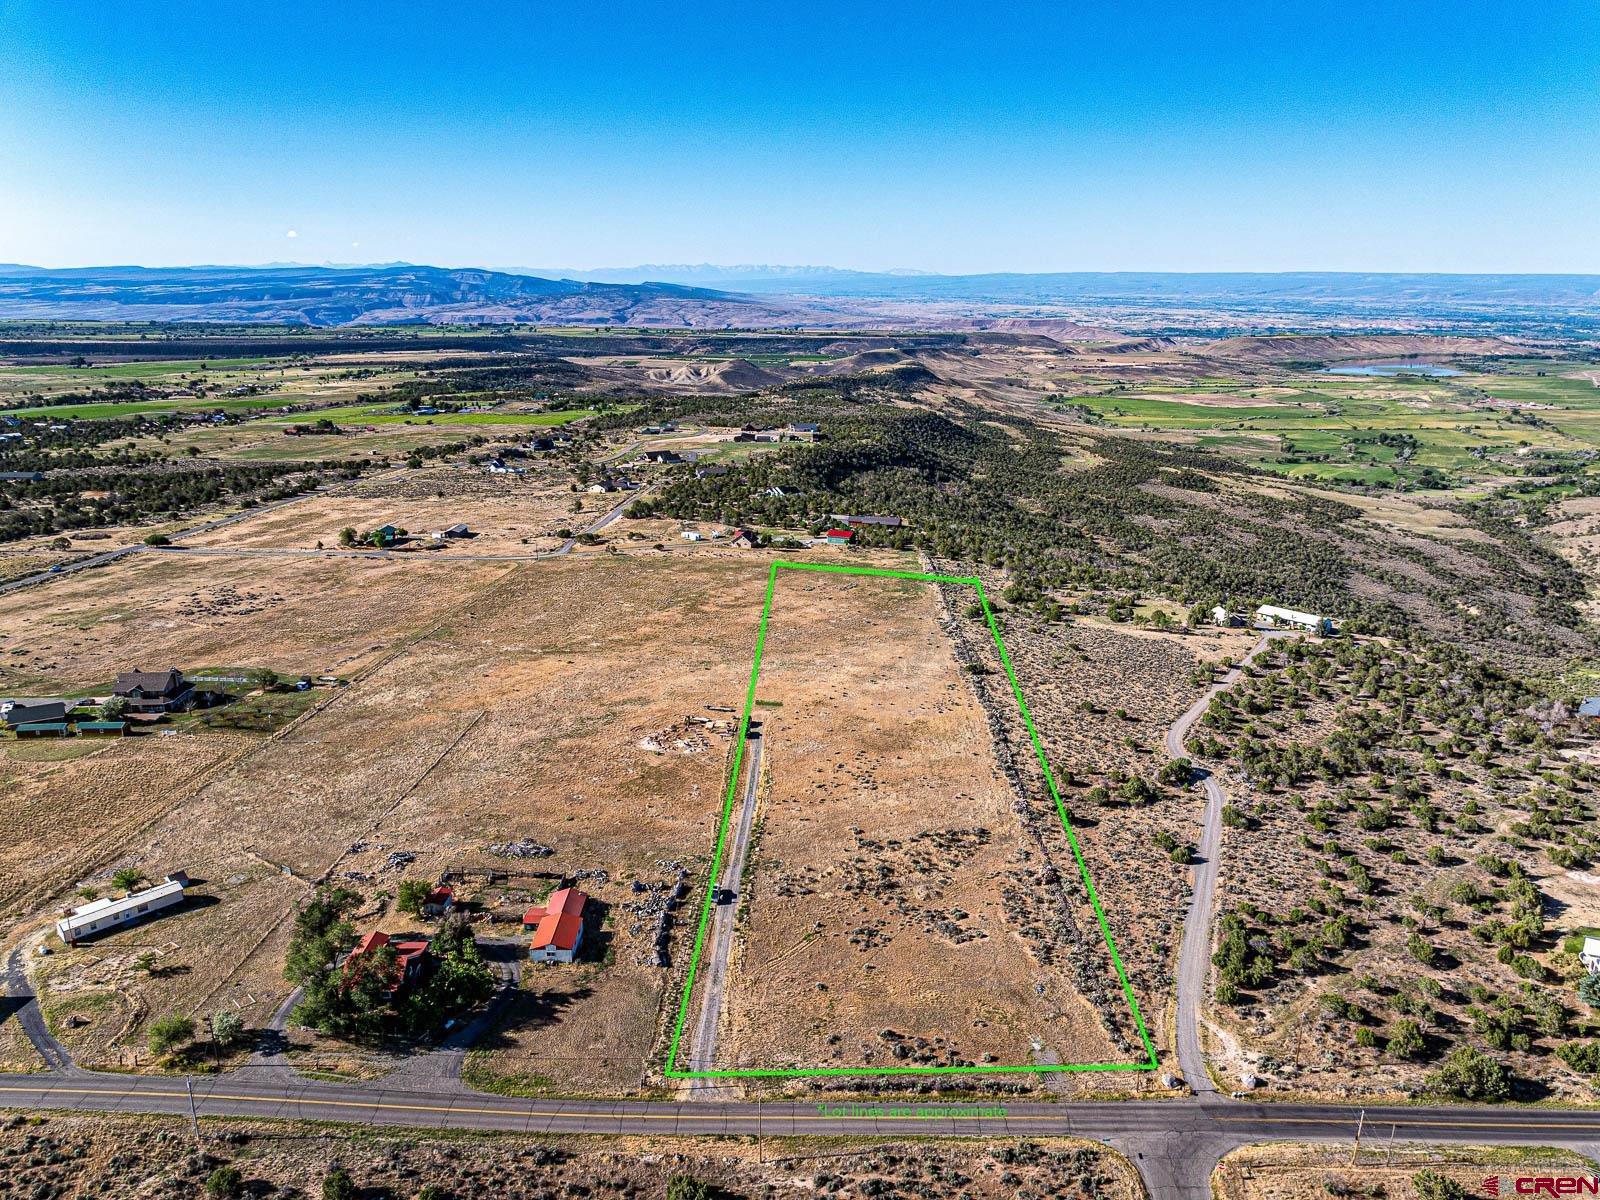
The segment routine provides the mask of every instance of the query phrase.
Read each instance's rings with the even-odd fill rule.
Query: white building
[[[182,902],[187,880],[178,876],[168,876],[163,883],[118,899],[105,898],[77,908],[56,923],[56,930],[63,942],[70,944],[139,922],[152,913],[171,907]]]
[[[1221,605],[1216,605],[1211,612],[1211,619],[1213,624],[1222,627],[1236,627],[1243,624],[1242,617]]]
[[[1267,605],[1262,605],[1256,611],[1255,616],[1257,624],[1269,627],[1278,627],[1282,626],[1303,628],[1310,632],[1320,634],[1328,634],[1334,632],[1334,624],[1330,619],[1314,614]]]
[[[1586,935],[1579,955],[1581,964],[1591,974],[1600,974],[1600,938],[1592,935]]]

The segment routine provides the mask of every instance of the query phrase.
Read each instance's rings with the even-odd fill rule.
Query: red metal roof
[[[537,950],[553,947],[565,951],[573,950],[576,946],[582,926],[582,917],[576,914],[562,914],[550,913],[540,921],[532,939],[531,948]]]
[[[825,537],[834,538],[848,540],[852,539],[854,535],[853,531],[846,529],[830,529],[826,531]]]
[[[375,930],[363,935],[351,953],[349,957],[353,958],[358,957],[378,948],[385,946],[389,943],[390,939],[387,933]]]
[[[550,915],[580,916],[588,898],[585,893],[573,888],[562,888],[552,893],[544,905],[531,906],[525,913],[523,920],[525,926],[536,925]]]

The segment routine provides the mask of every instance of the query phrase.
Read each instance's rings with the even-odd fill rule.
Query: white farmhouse
[[[182,902],[187,878],[180,875],[169,875],[163,883],[118,899],[104,898],[74,909],[56,923],[56,931],[64,943],[71,944],[139,922],[152,913],[174,906]]]
[[[1268,605],[1262,605],[1256,611],[1255,615],[1257,624],[1269,627],[1299,627],[1316,634],[1328,634],[1334,632],[1334,624],[1330,619],[1314,614]]]

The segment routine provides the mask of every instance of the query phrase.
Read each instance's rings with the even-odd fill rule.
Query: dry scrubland
[[[87,1015],[87,1025],[56,1024],[89,1062],[124,1057],[141,1043],[147,1015],[234,1007],[259,1024],[286,993],[280,973],[289,912],[318,879],[347,883],[369,897],[363,927],[404,928],[410,919],[384,916],[388,896],[402,877],[434,877],[446,867],[491,867],[525,874],[498,890],[470,884],[464,891],[517,930],[525,904],[564,874],[584,873],[604,917],[591,931],[591,962],[528,972],[524,990],[474,1063],[481,1081],[531,1087],[549,1079],[570,1090],[625,1089],[638,1083],[653,1044],[666,971],[644,963],[656,933],[631,882],[672,885],[680,865],[698,871],[707,855],[729,738],[684,720],[737,700],[753,638],[761,578],[742,562],[684,560],[551,562],[484,575],[426,630],[300,721],[220,771],[129,846],[124,859],[154,874],[180,864],[204,881],[201,902],[176,915],[53,957],[39,972],[48,1016]],[[554,852],[526,862],[494,856],[489,845],[523,840]],[[163,954],[158,972],[136,972],[138,955],[153,948]],[[126,743],[135,754],[155,739]]]
[[[1513,1194],[1514,1180],[1522,1176],[1591,1176],[1594,1166],[1577,1155],[1557,1150],[1524,1149],[1418,1148],[1401,1143],[1388,1152],[1383,1141],[1388,1131],[1376,1125],[1358,1160],[1352,1163],[1351,1147],[1277,1144],[1246,1147],[1225,1157],[1212,1174],[1212,1190],[1217,1200],[1325,1200],[1329,1197],[1349,1197],[1355,1200],[1436,1200],[1437,1193],[1423,1190],[1416,1176],[1425,1170],[1453,1181],[1469,1196],[1483,1196],[1485,1178],[1498,1175],[1503,1194]]]
[[[1190,739],[1205,759],[1227,761],[1221,778],[1241,818],[1223,834],[1217,913],[1244,915],[1243,960],[1264,966],[1262,979],[1244,982],[1210,1013],[1221,1025],[1214,1044],[1219,1075],[1270,1090],[1342,1095],[1420,1092],[1450,1046],[1484,1049],[1511,1071],[1517,1096],[1593,1100],[1593,1084],[1552,1052],[1595,1029],[1573,988],[1582,971],[1562,944],[1571,932],[1600,924],[1600,877],[1594,875],[1593,784],[1575,764],[1596,761],[1594,732],[1544,698],[1508,716],[1485,709],[1454,668],[1405,658],[1384,643],[1341,638],[1277,643]],[[1323,767],[1288,781],[1274,773],[1262,745],[1287,765],[1291,756],[1321,753]],[[1407,1023],[1420,1028],[1421,1044],[1409,1053],[1389,1042]],[[1366,770],[1348,766],[1375,745],[1383,756]]]
[[[595,1200],[633,1200],[664,1195],[675,1176],[705,1182],[728,1200],[763,1197],[773,1200],[828,1195],[842,1199],[912,1193],[929,1200],[975,1197],[1011,1200],[1138,1200],[1144,1194],[1129,1163],[1103,1146],[1063,1139],[1003,1144],[972,1140],[958,1143],[766,1140],[762,1155],[748,1142],[661,1138],[596,1139],[372,1133],[340,1138],[283,1122],[204,1122],[209,1142],[198,1151],[184,1124],[174,1120],[51,1115],[10,1117],[0,1123],[0,1168],[23,1190],[41,1185],[54,1190],[33,1192],[123,1200],[199,1196],[210,1173],[229,1163],[239,1171],[250,1194],[283,1198],[319,1196],[330,1168],[342,1166],[366,1197],[410,1196],[431,1183],[453,1200],[542,1200],[584,1195]]]
[[[1174,1001],[1172,974],[1190,891],[1188,867],[1168,847],[1191,848],[1200,828],[1204,800],[1195,788],[1160,783],[1165,731],[1202,693],[1207,682],[1196,664],[1241,654],[1254,638],[1247,633],[1211,631],[1186,635],[1127,630],[1094,621],[1052,622],[1001,604],[997,615],[1016,676],[1032,715],[1149,1033],[1166,1062]],[[970,590],[947,587],[946,598],[962,660],[984,665],[974,681],[1034,842],[1033,884],[1016,895],[1040,940],[1040,952],[1053,956],[1091,999],[1122,1060],[1143,1059],[1145,1053],[1078,874],[1072,851],[981,616],[970,611]],[[1072,1083],[1085,1087],[1157,1086],[1152,1074],[1076,1075]],[[990,596],[1001,593],[1000,580],[985,577]]]
[[[747,871],[741,935],[724,1014],[730,1035],[719,1040],[719,1067],[968,1065],[1111,1061],[1118,1057],[1097,1017],[1072,984],[1069,964],[1042,961],[1022,919],[1036,885],[1029,878],[1031,855],[1004,777],[996,767],[988,729],[939,623],[938,596],[932,584],[780,572],[764,653],[755,716],[763,725],[765,781],[760,821]]]

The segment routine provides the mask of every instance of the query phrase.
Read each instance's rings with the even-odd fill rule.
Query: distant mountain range
[[[1176,273],[1148,272],[946,275],[911,272],[865,272],[806,266],[655,265],[587,271],[455,269],[392,263],[360,266],[315,265],[44,268],[0,264],[0,319],[243,322],[326,326],[425,323],[495,323],[709,329],[790,327],[983,329],[1033,333],[1069,340],[1116,336],[1114,330],[1225,333],[1236,314],[1266,314],[1277,327],[1298,328],[1304,321],[1444,328],[1454,322],[1591,336],[1600,326],[1600,275],[1458,275],[1309,272],[1287,273]]]
[[[219,266],[180,268],[108,267],[53,269],[0,264],[0,319],[247,322],[329,326],[375,324],[531,322],[553,324],[690,328],[757,327],[798,323],[802,314],[771,300],[663,283],[627,285],[556,279],[483,270],[456,270],[406,264],[335,267],[284,265],[260,268]]]
[[[1287,303],[1304,302],[1400,306],[1431,305],[1526,305],[1600,308],[1600,275],[1311,272],[1101,272],[940,274],[918,271],[867,272],[826,267],[754,265],[724,266],[701,264],[554,271],[533,269],[531,273],[618,284],[676,283],[750,294],[1014,304],[1159,303]]]

